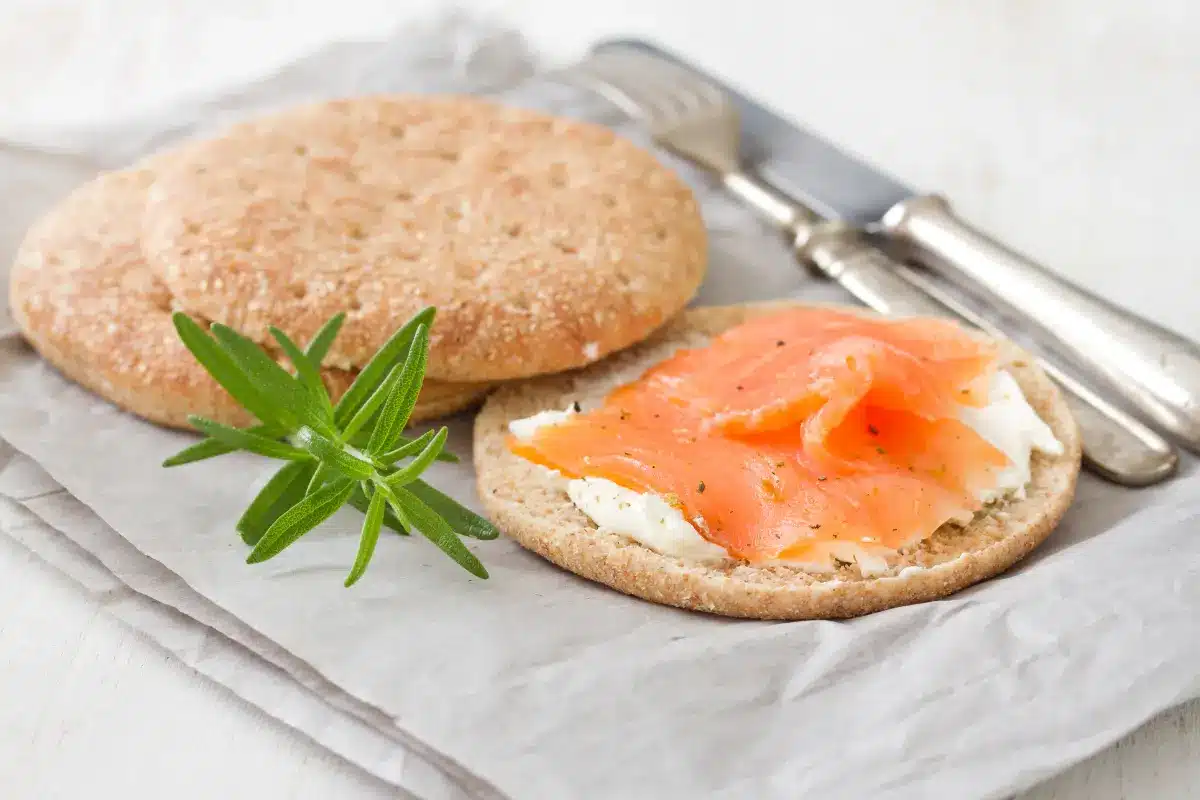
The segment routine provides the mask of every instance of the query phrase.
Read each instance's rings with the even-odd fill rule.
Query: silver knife
[[[961,220],[942,197],[920,194],[763,107],[683,60],[651,44],[636,40],[610,40],[593,47],[594,54],[621,48],[639,50],[685,67],[728,94],[738,109],[747,142],[763,149],[744,153],[765,180],[826,219],[842,221],[857,228],[875,232],[911,248],[922,264],[955,281],[983,291],[989,299],[1033,322],[1059,349],[1088,371],[1108,380],[1113,390],[1189,449],[1200,454],[1200,347],[1177,334],[1114,305],[1062,279]]]

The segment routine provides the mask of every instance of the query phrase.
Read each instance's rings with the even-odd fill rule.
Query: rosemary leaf
[[[342,428],[343,437],[351,441],[358,433],[365,428],[403,375],[403,364],[394,367],[384,380],[359,408],[346,424]],[[363,442],[363,447],[367,443]]]
[[[211,438],[207,438],[202,441],[189,446],[162,463],[164,467],[173,467],[204,460],[232,452],[238,449]],[[308,346],[305,353],[311,363],[318,369],[337,335],[346,317],[342,311],[334,316],[322,326]],[[249,430],[271,438],[280,438],[284,433],[263,423]],[[322,391],[329,400],[322,383]]]
[[[254,433],[249,430],[236,428],[212,421],[192,414],[188,419],[191,424],[205,434],[234,448],[241,449],[271,458],[290,460],[310,460],[312,456],[306,451],[282,442]]]
[[[362,577],[373,555],[380,534],[385,510],[387,506],[385,496],[377,491],[371,498],[364,519],[356,559],[350,572],[344,583],[344,587],[350,587]]]
[[[377,490],[387,498],[389,509],[393,511],[399,521],[410,531],[416,528],[398,499],[397,495],[388,487],[382,484],[377,484]]]
[[[279,516],[262,537],[247,558],[247,563],[260,563],[275,556],[330,517],[345,504],[354,488],[354,482],[339,478],[323,486],[312,494],[304,497],[296,504]]]
[[[365,514],[369,506],[370,500],[374,493],[373,488],[369,492],[362,489],[361,485],[351,494],[348,504]],[[395,514],[390,505],[386,506],[383,524],[400,535],[409,536],[409,531]],[[368,487],[372,486],[368,482]]]
[[[217,340],[270,401],[281,407],[296,420],[329,435],[333,433],[332,425],[322,413],[320,404],[313,400],[298,381],[262,350],[256,343],[225,325],[213,324],[210,329]]]
[[[435,317],[435,308],[428,307],[419,312],[395,333],[376,353],[360,371],[358,376],[335,407],[335,423],[340,426],[345,424],[355,413],[368,396],[373,392],[384,377],[408,352],[417,330],[420,326],[430,327]]]
[[[357,457],[344,449],[342,445],[321,435],[321,434],[304,425],[293,436],[293,440],[309,454],[354,480],[360,480],[370,477],[375,470],[372,464]]]
[[[317,368],[305,353],[281,330],[272,326],[269,331],[296,370],[296,376],[302,386],[319,406],[326,421],[332,424],[332,403]]]
[[[306,348],[306,354],[315,367],[320,368],[333,342],[340,331],[346,317],[345,312],[340,312],[328,320],[318,331]]]
[[[274,423],[281,428],[290,429],[295,427],[296,419],[264,395],[259,386],[224,349],[190,317],[180,311],[171,316],[177,332],[184,344],[197,360],[226,391],[245,408],[263,423]]]
[[[312,474],[305,491],[306,496],[311,494],[326,483],[334,478],[336,471],[326,462],[318,462],[316,468]]]
[[[380,412],[365,451],[373,457],[393,448],[395,439],[402,433],[412,413],[423,381],[428,351],[428,328],[419,324],[413,337],[401,376],[391,391]]]
[[[173,467],[208,459],[235,451],[240,448],[233,447],[221,441],[208,437],[201,441],[190,445],[162,462],[162,467]],[[276,438],[274,429],[266,425],[257,425],[247,429],[247,432],[253,433],[270,438]]]
[[[403,487],[389,487],[385,490],[383,484],[377,484],[378,491],[388,493],[388,500],[393,502],[401,519],[409,518],[417,530],[457,563],[473,575],[482,579],[488,578],[488,572],[474,554],[463,544],[449,524],[430,507]]]
[[[416,496],[443,518],[459,535],[482,540],[496,539],[500,532],[485,518],[477,514],[435,488],[423,480],[417,479],[406,485],[404,489]]]
[[[430,430],[415,439],[407,439],[394,449],[378,457],[377,462],[389,466],[403,458],[411,456],[422,451],[435,436],[435,431]]]
[[[310,477],[317,467],[315,462],[294,461],[285,465],[268,480],[242,515],[236,526],[244,542],[253,547],[278,517],[304,497]]]
[[[369,440],[369,432],[360,432],[353,437],[348,439],[348,443],[357,448],[364,450]],[[438,461],[450,463],[459,463],[459,457],[450,451],[444,450],[437,457]],[[395,443],[396,447],[403,446],[415,440],[408,437],[402,436],[398,437]]]
[[[405,524],[405,522],[398,517],[390,505],[388,505],[385,512],[384,525],[400,535],[406,536],[410,536],[410,526]]]
[[[447,427],[442,427],[429,441],[427,445],[416,455],[412,461],[385,477],[386,483],[393,488],[402,486],[414,480],[431,465],[444,446],[448,435]]]

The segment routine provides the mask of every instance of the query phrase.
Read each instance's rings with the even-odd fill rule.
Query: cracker
[[[32,226],[18,251],[10,279],[10,303],[14,319],[35,349],[69,378],[123,408],[162,425],[188,429],[187,416],[194,413],[231,425],[249,425],[253,419],[208,375],[178,338],[171,320],[174,306],[170,292],[145,262],[139,240],[141,216],[154,173],[150,164],[134,169],[104,174],[76,190]],[[473,404],[487,392],[487,386],[427,382],[413,416],[417,420],[440,416]],[[322,377],[338,397],[353,381],[353,372],[326,368]]]
[[[628,594],[659,603],[735,617],[770,619],[848,618],[892,607],[940,598],[1002,572],[1034,549],[1055,527],[1072,500],[1081,458],[1080,433],[1058,390],[1028,355],[1005,342],[1004,361],[1032,405],[1066,449],[1061,457],[1034,456],[1032,482],[1024,499],[1007,499],[965,526],[946,525],[902,557],[886,576],[864,578],[851,566],[830,574],[811,573],[796,567],[755,567],[733,560],[707,567],[660,554],[618,533],[602,533],[567,497],[560,478],[507,450],[507,423],[542,410],[562,408],[575,401],[600,401],[611,389],[634,378],[681,346],[701,345],[708,337],[780,304],[691,309],[649,341],[577,374],[550,377],[499,389],[476,418],[474,454],[480,497],[491,519],[519,543],[565,569]]]
[[[511,379],[584,366],[646,337],[691,300],[704,276],[708,244],[697,202],[688,187],[653,155],[602,127],[459,96],[372,96],[303,106],[236,126],[220,137],[190,146],[165,166],[153,188],[144,219],[144,244],[149,259],[183,309],[262,339],[268,326],[285,324],[305,339],[336,311],[348,311],[349,317],[328,363],[343,368],[361,366],[398,324],[426,305],[437,306],[428,369],[434,379],[471,382]]]

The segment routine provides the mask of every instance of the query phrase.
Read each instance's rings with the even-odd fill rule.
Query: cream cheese
[[[572,502],[590,518],[601,530],[629,536],[648,548],[668,555],[699,562],[723,561],[728,555],[723,548],[703,538],[694,524],[686,519],[681,511],[656,494],[635,492],[602,478],[583,478],[569,481],[567,491]]]
[[[994,485],[981,492],[980,499],[984,502],[991,502],[1010,494],[1022,497],[1031,478],[1031,455],[1035,451],[1050,455],[1062,455],[1063,447],[1046,424],[1031,407],[1016,381],[1007,371],[998,370],[989,384],[988,403],[981,407],[963,407],[959,418],[983,438],[1008,457],[1010,464],[996,472]]]
[[[538,429],[544,426],[558,424],[569,418],[571,414],[575,413],[573,407],[561,411],[549,410],[540,412],[529,417],[512,421],[508,426],[511,434],[521,440],[527,440],[532,438]]]
[[[697,520],[686,520],[681,510],[654,494],[638,493],[601,478],[580,478],[567,481],[567,492],[572,502],[602,530],[622,534],[659,553],[697,562],[715,562],[728,557],[724,549],[703,538],[697,529]],[[997,371],[990,382],[987,405],[977,408],[964,406],[959,418],[983,438],[1006,455],[1010,461],[1006,467],[996,470],[994,483],[979,493],[982,502],[993,502],[1010,495],[1023,496],[1031,477],[1031,459],[1034,451],[1056,456],[1063,452],[1063,446],[1029,404],[1013,377],[1005,371]],[[882,574],[889,569],[886,559],[851,542],[839,542],[826,556],[856,564],[864,577]],[[530,439],[541,426],[559,424],[575,413],[574,407],[563,410],[548,410],[509,423],[509,431],[519,439]],[[783,561],[775,562],[817,571],[832,570],[831,560],[823,563]]]

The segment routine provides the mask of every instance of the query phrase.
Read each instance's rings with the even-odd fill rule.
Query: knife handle
[[[1038,364],[1063,390],[1065,399],[1082,432],[1084,440],[1084,459],[1090,469],[1113,482],[1132,487],[1147,486],[1165,480],[1176,471],[1179,459],[1174,447],[1153,429],[1107,401],[1055,363],[1044,358],[1038,358]],[[967,322],[995,338],[1001,338],[1005,335],[997,326],[917,271],[901,264],[894,264],[897,274],[909,283],[928,294]]]
[[[1060,278],[962,221],[941,196],[932,195],[905,200],[890,209],[881,221],[881,228],[896,240],[916,249],[928,266],[952,280],[965,281],[987,292],[994,300],[1032,321],[1083,367],[1102,376],[1134,406],[1193,451],[1200,452],[1200,347],[1175,333],[1120,308]]]
[[[920,283],[906,278],[904,269],[851,228],[839,222],[820,222],[803,217],[793,227],[797,255],[822,273],[838,282],[864,304],[878,312],[898,316],[957,317],[997,337],[1004,334],[988,322],[952,299],[932,292]],[[1172,447],[1155,432],[1096,395],[1059,366],[1040,358],[1038,363],[1059,385],[1081,431],[1086,463],[1093,471],[1114,482],[1128,486],[1146,486],[1164,480],[1174,472],[1178,459]]]

